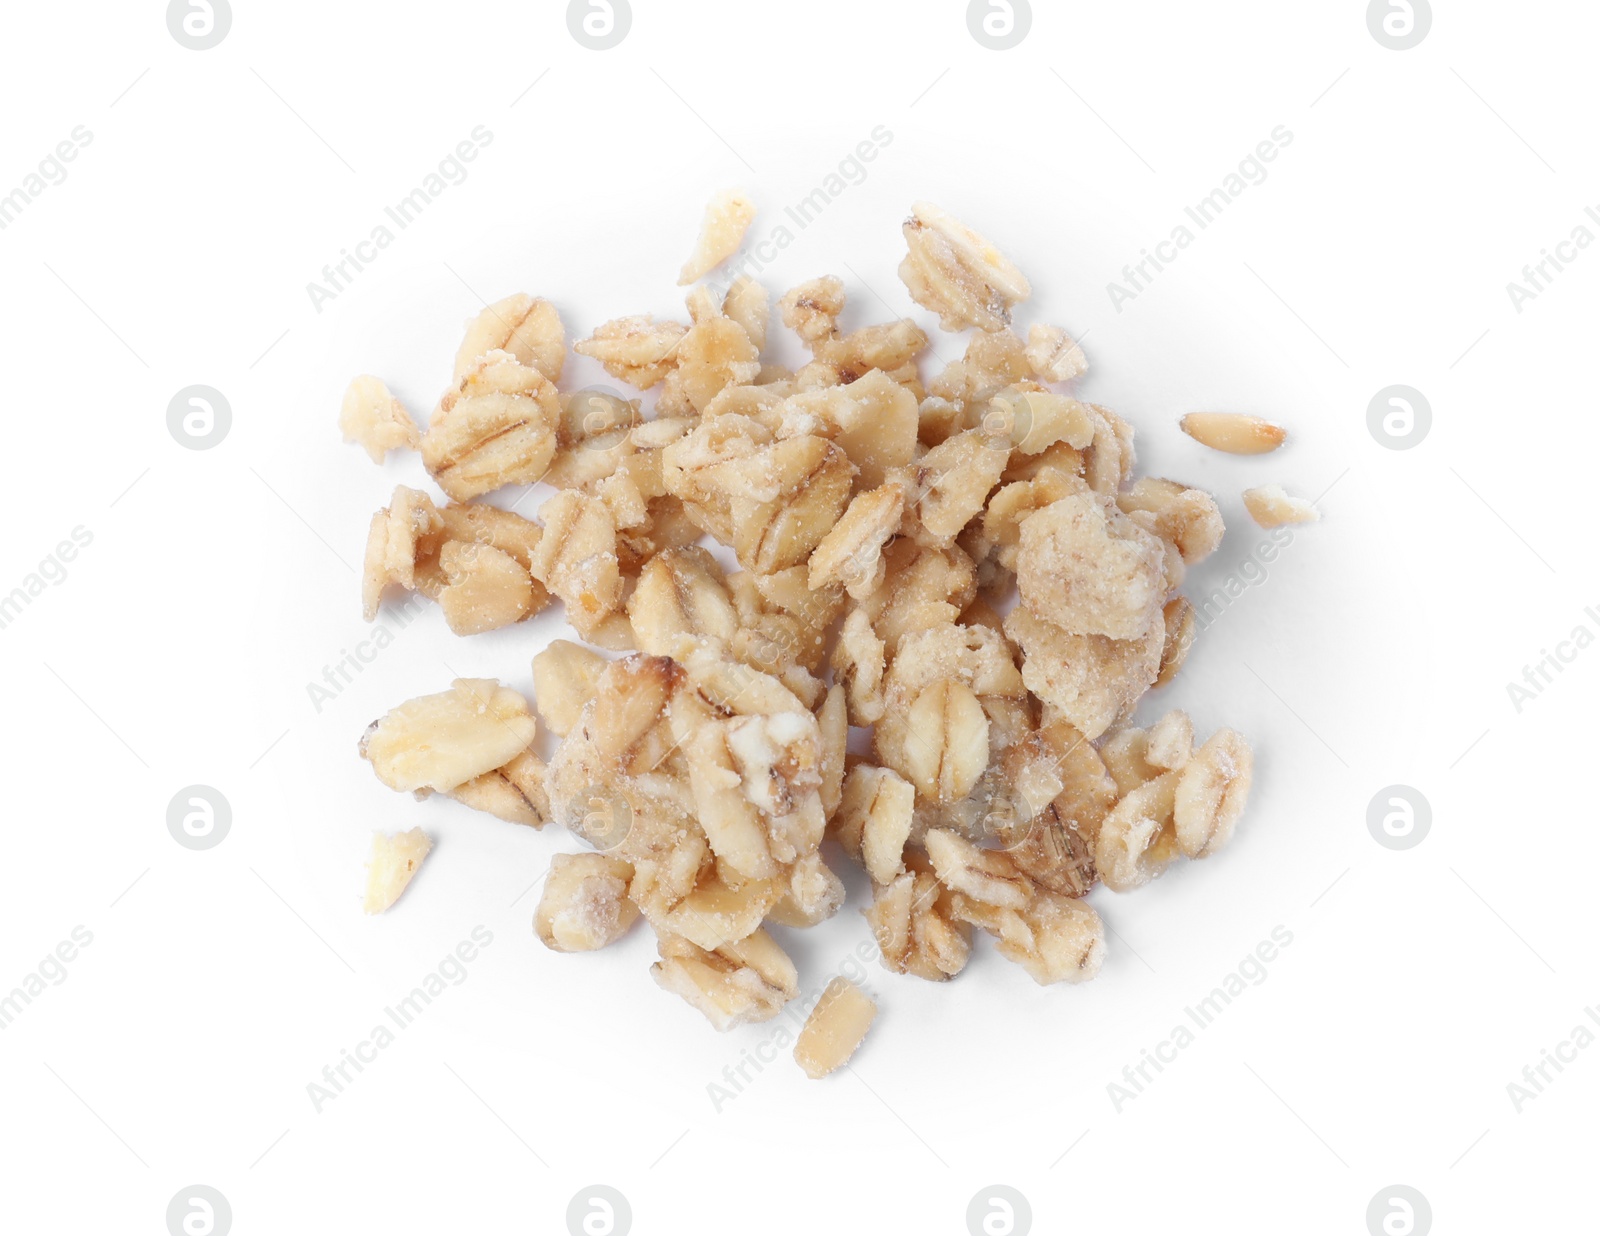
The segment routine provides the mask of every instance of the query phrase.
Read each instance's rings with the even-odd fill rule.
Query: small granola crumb
[[[779,301],[781,320],[814,350],[824,341],[836,336],[838,319],[844,309],[846,298],[843,282],[837,276],[827,276],[803,283],[785,293]]]
[[[1260,526],[1268,529],[1287,524],[1301,524],[1319,522],[1320,514],[1310,501],[1289,495],[1281,485],[1272,484],[1243,491],[1244,505],[1254,521]]]
[[[346,441],[357,443],[365,449],[374,463],[382,464],[389,451],[405,448],[415,450],[420,444],[420,434],[411,416],[379,378],[363,374],[352,380],[343,398],[340,417],[340,428]]]
[[[369,915],[379,914],[390,908],[402,895],[431,849],[434,842],[419,827],[406,832],[394,834],[373,833],[363,906],[364,912]]]

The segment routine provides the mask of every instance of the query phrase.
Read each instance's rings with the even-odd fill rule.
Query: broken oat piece
[[[765,931],[758,930],[744,940],[708,951],[678,937],[663,935],[657,944],[661,958],[650,970],[659,986],[677,994],[703,1014],[719,1032],[744,1024],[772,1019],[798,992],[798,974],[791,960]]]
[[[737,322],[745,332],[758,353],[765,348],[771,313],[768,295],[765,289],[748,276],[741,274],[731,284],[724,298],[721,310],[722,314]]]
[[[565,603],[568,619],[581,636],[592,639],[600,624],[620,607],[622,583],[616,549],[616,532],[611,512],[601,500],[565,489],[547,500],[538,512],[546,528],[531,560],[532,577]]]
[[[848,1062],[863,1041],[877,1014],[876,1004],[850,981],[836,976],[828,985],[807,1019],[797,1039],[794,1051],[795,1060],[810,1079],[820,1079]]]
[[[1183,765],[1174,790],[1174,823],[1178,844],[1188,858],[1204,858],[1220,850],[1227,843],[1243,813],[1253,781],[1253,752],[1243,737],[1229,728],[1217,732]]]
[[[438,600],[451,630],[458,635],[479,634],[511,625],[530,615],[537,608],[536,599],[544,599],[542,586],[535,584],[528,570],[512,556],[488,544],[448,541],[440,550],[439,565],[449,582],[440,592]]]
[[[814,350],[823,342],[834,337],[838,330],[838,319],[845,307],[846,295],[842,281],[837,276],[825,276],[796,286],[783,295],[778,302],[781,320]]]
[[[525,750],[501,767],[474,778],[446,792],[447,796],[476,810],[483,811],[507,822],[540,829],[550,820],[551,810],[546,785],[549,772],[543,762],[530,750]]]
[[[446,528],[442,515],[425,493],[403,486],[396,486],[390,505],[374,514],[370,523],[362,573],[362,616],[369,622],[376,619],[384,590],[392,583],[409,590],[416,587],[416,566],[424,542]]]
[[[367,915],[380,914],[390,908],[404,892],[433,846],[432,840],[418,827],[405,832],[394,834],[373,833],[363,907]]]
[[[1180,849],[1173,819],[1175,792],[1180,776],[1178,772],[1165,772],[1126,793],[1102,823],[1096,847],[1095,861],[1102,883],[1117,893],[1129,892],[1160,875],[1179,855]]]
[[[1191,413],[1182,418],[1180,425],[1184,432],[1203,445],[1222,452],[1240,455],[1253,455],[1269,453],[1283,444],[1287,435],[1281,427],[1256,417],[1238,413]]]
[[[632,864],[610,855],[597,853],[557,854],[553,859],[534,918],[535,933],[546,946],[557,952],[593,951],[620,939],[639,916],[639,909],[627,898],[628,887],[634,871]]]
[[[344,394],[340,416],[340,428],[346,441],[357,443],[365,449],[374,463],[381,464],[389,451],[402,448],[418,449],[420,434],[411,416],[380,379],[370,375],[361,375],[352,380]]]
[[[576,725],[585,706],[597,693],[600,676],[608,664],[606,659],[579,644],[558,638],[533,657],[532,666],[536,706],[547,726],[559,737],[565,738]]]
[[[835,582],[841,584],[852,598],[862,601],[883,582],[886,571],[881,554],[882,549],[899,527],[904,509],[906,485],[898,480],[858,495],[828,533],[811,552],[808,581],[813,591]]]
[[[756,213],[755,205],[748,196],[738,190],[727,190],[715,195],[707,205],[700,234],[694,251],[681,270],[678,282],[679,286],[686,286],[699,280],[737,251]]]
[[[913,825],[915,800],[915,787],[893,770],[859,762],[846,774],[839,807],[832,822],[834,833],[849,854],[861,861],[878,885],[888,885],[903,871],[903,851]]]
[[[1243,491],[1244,505],[1254,521],[1260,526],[1268,529],[1287,524],[1301,524],[1319,522],[1320,514],[1310,501],[1289,495],[1281,485],[1272,484]]]
[[[1066,382],[1081,376],[1087,371],[1088,363],[1081,346],[1061,328],[1042,324],[1035,324],[1029,329],[1026,359],[1035,377],[1041,381]]]
[[[914,301],[939,315],[943,329],[954,332],[972,326],[993,333],[1009,326],[1011,307],[1031,296],[1031,286],[1020,270],[983,236],[932,203],[917,202],[902,229],[910,251],[898,270]]]

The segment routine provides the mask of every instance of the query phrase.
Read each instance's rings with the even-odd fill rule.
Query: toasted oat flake
[[[383,782],[398,791],[450,790],[473,778],[499,767],[533,743],[536,724],[523,697],[491,680],[457,679],[449,691],[410,700],[373,723],[360,742],[360,752]]]
[[[1197,625],[1195,607],[1186,598],[1178,597],[1168,603],[1163,610],[1164,637],[1157,676],[1153,686],[1160,687],[1168,685],[1181,669],[1187,658],[1194,641]]]
[[[1074,898],[1045,893],[1037,896],[1021,913],[1022,929],[1002,933],[997,947],[1002,956],[1019,963],[1039,985],[1086,982],[1098,974],[1106,953],[1105,929],[1099,916],[1087,902]]]
[[[1268,454],[1283,444],[1287,435],[1281,427],[1256,417],[1238,413],[1191,413],[1182,418],[1180,425],[1184,432],[1202,444],[1222,452],[1240,455]]]
[[[621,606],[622,586],[616,548],[616,532],[611,513],[602,501],[571,491],[562,491],[546,501],[540,512],[545,530],[531,561],[531,575],[565,603],[569,620],[580,634],[588,635]]]
[[[852,855],[858,857],[878,884],[889,884],[903,869],[904,849],[913,825],[916,792],[912,785],[892,770],[863,763],[853,766],[846,775],[838,814],[834,826],[839,840]]]
[[[906,485],[897,480],[856,497],[838,521],[811,553],[809,571],[810,586],[817,590],[830,583],[841,583],[852,598],[861,600],[874,591],[886,574],[881,550],[898,528],[904,511]]]
[[[530,750],[523,750],[501,767],[480,775],[445,792],[447,796],[469,807],[492,815],[507,822],[540,829],[550,820],[552,813],[548,795],[548,769],[544,762]]]
[[[770,1020],[798,993],[798,975],[792,962],[765,931],[758,931],[744,940],[709,951],[674,936],[661,936],[659,944],[661,959],[652,968],[652,975],[661,987],[678,995],[702,1013],[719,1032],[742,1024]]]
[[[675,366],[677,349],[689,327],[674,321],[657,321],[648,316],[631,316],[612,320],[597,328],[591,337],[573,344],[574,351],[597,360],[611,376],[643,391],[661,383]]]
[[[1223,520],[1215,502],[1208,493],[1160,478],[1141,478],[1117,496],[1117,504],[1133,521],[1175,548],[1184,564],[1198,563],[1211,555],[1220,545],[1224,532]]]
[[[537,369],[551,382],[559,381],[563,372],[566,350],[565,330],[557,312],[550,302],[519,293],[487,306],[469,323],[456,357],[454,378],[459,384],[472,371],[481,357],[493,351],[502,351],[513,356],[521,363]]]
[[[807,1019],[797,1039],[794,1054],[797,1062],[810,1079],[820,1079],[848,1062],[863,1041],[877,1015],[876,1004],[855,985],[843,977],[835,977],[828,985]]]
[[[924,797],[947,803],[964,797],[973,789],[989,760],[989,721],[973,690],[958,681],[946,680],[930,685],[913,699],[906,721],[905,756],[908,774]]]
[[[542,478],[556,451],[560,403],[555,387],[543,373],[504,351],[490,351],[477,359],[457,387],[443,397],[421,441],[422,460],[432,476],[451,498],[464,501],[513,483],[532,483]]]
[[[731,284],[722,304],[721,312],[741,326],[758,353],[765,349],[770,318],[770,308],[768,294],[762,286],[749,276],[740,275]]]
[[[889,885],[875,888],[873,904],[865,913],[882,953],[882,965],[893,971],[940,983],[963,970],[970,956],[970,926],[955,915],[955,895],[938,881],[923,858],[916,867],[896,877]]]
[[[1180,773],[1165,772],[1124,795],[1102,824],[1096,848],[1096,865],[1102,880],[1112,890],[1120,893],[1131,891],[1161,874],[1179,854],[1179,846],[1173,821],[1175,794]]]
[[[1023,602],[1034,614],[1076,634],[1099,635],[1121,640],[1139,638],[1157,619],[1166,596],[1162,571],[1163,555],[1159,541],[1113,508],[1108,508],[1091,494],[1070,495],[1022,520],[1016,573]]]

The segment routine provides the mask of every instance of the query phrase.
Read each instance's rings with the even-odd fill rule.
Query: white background
[[[968,1200],[993,1183],[1025,1193],[1038,1231],[1366,1232],[1368,1201],[1397,1182],[1426,1195],[1439,1233],[1566,1228],[1592,1166],[1600,1051],[1584,1051],[1518,1114],[1505,1088],[1596,1005],[1592,689],[1600,652],[1586,652],[1519,714],[1505,688],[1600,602],[1592,573],[1594,253],[1517,312],[1505,287],[1600,202],[1592,127],[1592,6],[1449,4],[1414,50],[1380,47],[1358,2],[1037,5],[1030,36],[1006,53],[978,46],[958,2],[636,3],[631,32],[613,51],[580,48],[558,3],[237,3],[227,39],[197,53],[169,36],[160,2],[7,8],[0,193],[10,192],[78,124],[94,139],[0,237],[11,531],[0,548],[0,593],[19,585],[80,524],[94,540],[1,634],[12,794],[0,888],[0,990],[10,989],[81,924],[94,940],[0,1036],[9,1231],[162,1233],[172,1195],[199,1182],[229,1198],[235,1232],[563,1232],[572,1195],[599,1182],[628,1196],[637,1233],[965,1232]],[[1246,731],[1259,751],[1256,796],[1232,848],[1129,897],[1093,894],[1114,935],[1105,972],[1089,987],[1043,989],[980,943],[965,974],[943,987],[868,969],[882,1014],[852,1070],[815,1084],[780,1053],[717,1111],[707,1087],[774,1039],[771,1024],[720,1035],[650,980],[648,931],[593,957],[551,954],[531,935],[532,885],[569,838],[386,792],[354,753],[362,728],[395,702],[479,673],[531,692],[529,661],[561,617],[464,642],[430,609],[320,713],[306,687],[363,637],[356,576],[367,519],[397,482],[425,483],[414,455],[376,469],[336,432],[338,396],[353,373],[379,373],[420,416],[445,384],[462,322],[488,300],[523,289],[556,301],[574,338],[623,312],[683,316],[675,278],[712,190],[746,186],[764,236],[880,124],[894,140],[761,277],[772,293],[822,272],[845,277],[855,324],[917,311],[895,276],[908,204],[928,197],[982,228],[1027,270],[1037,294],[1018,316],[1082,334],[1092,367],[1080,390],[1138,426],[1142,468],[1215,491],[1231,531],[1190,592],[1225,580],[1263,541],[1238,501],[1243,486],[1279,480],[1326,512],[1202,638],[1177,686],[1146,703]],[[1147,291],[1116,313],[1105,288],[1281,124],[1293,144]],[[455,985],[319,1115],[306,1089],[479,924],[494,938]],[[1294,939],[1252,988],[1119,1113],[1106,1088],[1280,924]],[[339,298],[315,311],[305,289],[480,124],[493,143]],[[369,921],[357,904],[368,835],[420,823],[439,844],[396,910]],[[1177,432],[1178,415],[1210,407],[1262,413],[1289,426],[1291,446],[1263,461],[1211,456]],[[813,990],[868,940],[860,882],[838,919],[788,942]],[[1384,450],[1366,430],[1368,400],[1394,382],[1426,393],[1434,426],[1415,450]],[[184,450],[165,427],[173,393],[200,382],[227,395],[233,428],[213,450]],[[227,796],[233,828],[214,850],[184,850],[166,830],[168,800],[198,782]],[[1432,832],[1411,851],[1385,850],[1367,831],[1368,800],[1402,782],[1432,803]]]

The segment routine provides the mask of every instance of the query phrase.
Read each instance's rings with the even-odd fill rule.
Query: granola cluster
[[[750,278],[690,291],[685,322],[634,315],[605,322],[571,345],[636,395],[562,390],[568,332],[551,303],[518,294],[488,307],[469,325],[449,388],[422,432],[377,378],[356,379],[340,421],[375,460],[391,450],[415,449],[444,499],[402,485],[371,523],[362,580],[363,610],[372,619],[388,589],[422,593],[461,636],[508,627],[558,601],[582,643],[555,640],[532,658],[536,712],[558,743],[547,760],[536,753],[536,714],[525,697],[493,681],[459,680],[449,691],[403,703],[368,729],[360,753],[392,789],[445,795],[511,822],[564,825],[592,849],[554,858],[534,920],[539,939],[556,951],[598,950],[643,919],[659,941],[653,977],[721,1029],[774,1017],[803,987],[779,931],[816,925],[842,908],[841,858],[863,866],[874,890],[865,914],[889,971],[943,982],[968,965],[976,929],[1039,984],[1083,982],[1098,973],[1108,946],[1091,890],[1131,891],[1181,859],[1205,859],[1227,844],[1244,810],[1252,778],[1251,747],[1230,729],[1198,741],[1186,714],[1172,710],[1147,729],[1132,724],[1140,699],[1179,673],[1195,635],[1194,610],[1180,593],[1187,569],[1218,549],[1224,522],[1210,494],[1172,480],[1136,477],[1133,427],[1064,387],[1087,370],[1083,349],[1057,325],[1012,326],[1030,283],[990,241],[937,207],[918,203],[905,225],[904,286],[946,331],[973,330],[960,358],[925,377],[930,337],[913,319],[845,329],[846,286],[827,276],[780,296],[776,316],[810,360],[788,367],[768,358],[774,323],[767,293]],[[797,1056],[812,1077],[836,1069],[855,1050],[876,1012],[868,997],[839,979],[818,1004]],[[714,200],[682,281],[701,279],[736,250],[755,209],[739,194]],[[1225,451],[1268,451],[1283,435],[1265,422],[1200,416],[1184,428]],[[550,488],[531,519],[482,501],[489,493],[542,481]],[[1251,506],[1278,519],[1309,518],[1276,489]]]

